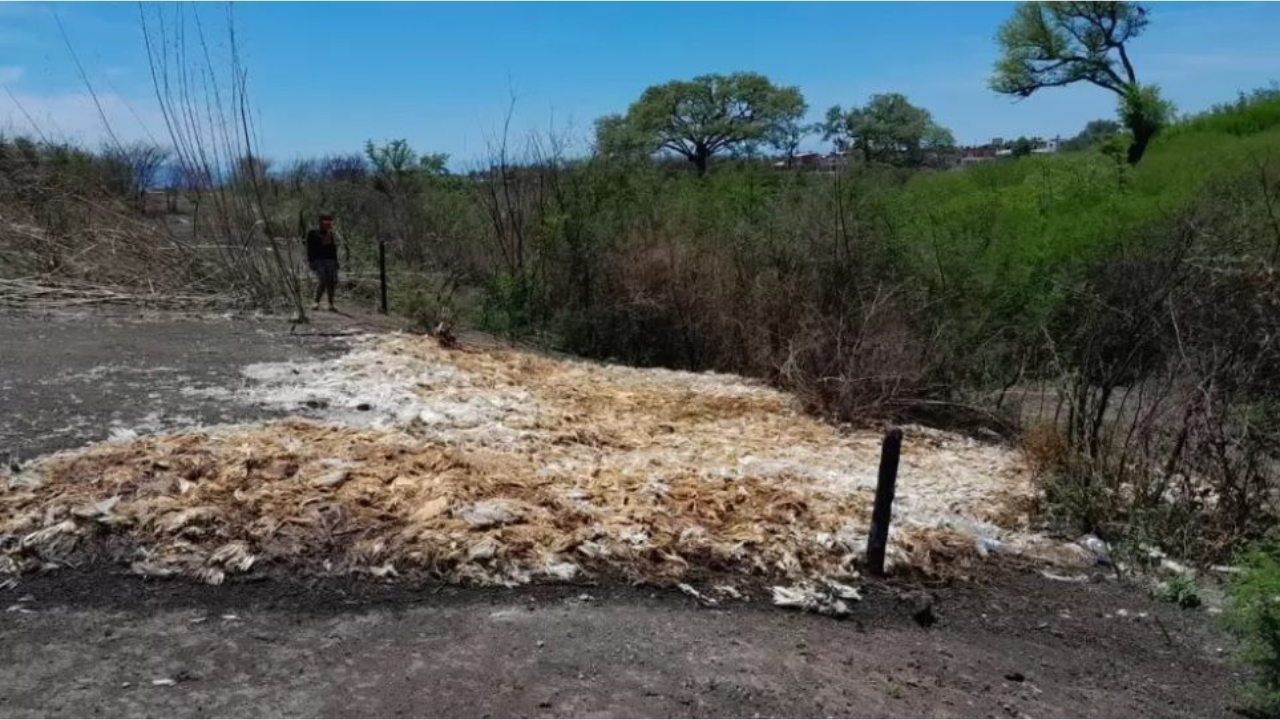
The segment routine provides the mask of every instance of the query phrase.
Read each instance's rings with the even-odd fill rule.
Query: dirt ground
[[[1226,645],[1206,613],[1180,610],[1123,581],[1059,582],[1019,568],[993,569],[990,579],[930,588],[936,622],[926,627],[913,618],[920,602],[919,587],[868,587],[846,621],[789,612],[758,603],[729,603],[710,609],[675,591],[661,588],[578,584],[495,590],[381,584],[369,579],[311,581],[271,576],[213,587],[182,581],[143,580],[113,567],[89,567],[20,577],[0,594],[0,715],[81,716],[568,716],[1229,716],[1235,677]],[[190,395],[183,389],[202,378],[233,383],[246,363],[323,357],[342,350],[344,334],[365,325],[352,318],[326,316],[297,335],[278,320],[85,314],[77,316],[0,315],[0,449],[27,458],[109,437],[114,426],[159,430],[191,424],[259,419],[269,412]]]
[[[0,313],[0,461],[9,453],[22,460],[108,438],[114,428],[141,428],[154,431],[191,425],[256,420],[269,414],[251,406],[232,406],[184,390],[204,384],[241,384],[240,368],[247,363],[322,357],[340,352],[342,333],[352,332],[350,318],[323,315],[294,332],[281,319],[256,319],[213,314],[191,315],[151,312],[88,312],[79,313],[35,314]]]
[[[211,588],[182,581],[146,581],[124,576],[69,571],[31,577],[0,595],[8,611],[0,618],[0,714],[7,716],[787,716],[975,716],[1218,716],[1229,714],[1231,671],[1198,617],[1151,603],[1118,583],[1064,584],[1014,572],[985,585],[968,584],[936,591],[938,623],[924,629],[912,619],[913,604],[873,591],[846,621],[788,612],[761,605],[707,609],[670,590],[618,587],[562,586],[499,591],[325,583],[309,587],[282,580]]]

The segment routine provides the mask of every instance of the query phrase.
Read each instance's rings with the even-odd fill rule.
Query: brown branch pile
[[[236,299],[237,291],[233,277],[224,271],[208,248],[196,246],[189,237],[156,219],[137,216],[113,199],[97,200],[81,195],[54,196],[30,208],[16,202],[0,203],[0,305],[38,309],[93,304],[121,303],[178,306],[229,303]]]
[[[64,281],[54,278],[45,278],[40,280],[0,278],[0,307],[35,309],[65,308],[89,305],[106,305],[119,304],[160,306],[165,307],[220,304],[227,299],[210,294],[183,294],[158,291],[143,293],[115,287]]]

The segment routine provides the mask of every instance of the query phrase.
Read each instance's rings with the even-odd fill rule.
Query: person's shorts
[[[338,282],[338,274],[339,268],[338,261],[334,259],[311,260],[310,266],[318,281],[321,285],[337,287]]]

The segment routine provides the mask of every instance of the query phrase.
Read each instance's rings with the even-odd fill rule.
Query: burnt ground
[[[847,621],[782,611],[758,601],[707,608],[673,590],[604,583],[494,590],[381,584],[368,579],[309,580],[275,574],[218,587],[133,577],[114,567],[89,567],[15,578],[12,587],[0,580],[0,716],[586,716],[1230,716],[1237,678],[1227,656],[1229,648],[1208,615],[1153,600],[1135,585],[1115,579],[1069,584],[1010,567],[981,580],[928,588],[938,621],[926,628],[915,621],[907,583],[870,588]],[[113,424],[146,430],[263,417],[262,411],[184,392],[189,386],[238,383],[238,367],[251,362],[322,356],[342,349],[342,334],[369,326],[363,318],[327,317],[293,335],[280,319],[94,315],[0,315],[0,448],[29,457],[107,437]]]

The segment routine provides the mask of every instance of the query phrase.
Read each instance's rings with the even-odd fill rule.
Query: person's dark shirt
[[[338,260],[336,236],[332,231],[327,234],[317,229],[313,229],[308,232],[306,239],[308,261],[325,260]]]

